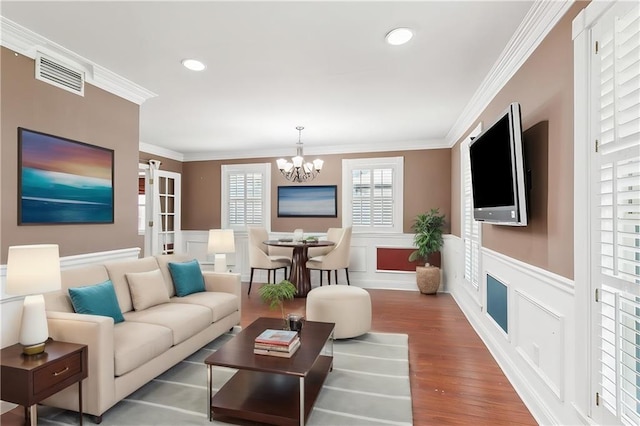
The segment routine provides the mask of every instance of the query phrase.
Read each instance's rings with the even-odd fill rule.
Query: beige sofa
[[[188,261],[192,258],[179,255],[166,255],[92,265],[62,271],[62,290],[44,295],[45,299],[50,337],[56,340],[88,344],[89,373],[83,384],[83,411],[96,416],[95,421],[100,423],[102,414],[119,401],[206,344],[240,323],[241,313],[241,284],[239,274],[207,272],[203,273],[206,291],[177,298],[168,263]],[[101,283],[111,279],[125,321],[115,324],[111,317],[74,313],[67,288]],[[140,310],[135,310],[127,274],[159,270],[169,295],[170,301]],[[45,400],[42,404],[78,411],[78,386],[72,386]]]

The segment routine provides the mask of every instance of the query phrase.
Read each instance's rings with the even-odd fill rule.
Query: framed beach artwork
[[[278,186],[277,211],[278,217],[337,217],[337,185],[322,185],[320,186]]]
[[[57,224],[106,224],[114,222],[114,150],[22,128],[18,128],[18,145],[19,150],[18,179],[18,225]]]

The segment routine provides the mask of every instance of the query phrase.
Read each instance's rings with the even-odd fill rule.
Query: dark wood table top
[[[288,241],[272,240],[268,240],[263,243],[270,246],[293,247],[291,248],[304,247],[325,247],[335,245],[335,243],[331,241],[324,240],[320,240],[315,242],[305,242],[301,241],[301,242]]]
[[[45,352],[37,355],[23,355],[23,349],[21,345],[17,344],[4,348],[0,351],[0,355],[2,366],[7,367],[20,369],[28,371],[41,367],[50,362],[66,356],[75,351],[79,351],[86,345],[50,340],[46,342]]]
[[[258,355],[253,353],[255,338],[266,329],[283,329],[283,322],[282,318],[268,318],[260,317],[205,360],[206,364],[246,370],[301,376],[306,376],[321,353],[323,348],[334,330],[335,324],[321,322],[305,321],[300,335],[301,345],[294,355],[290,358],[277,357],[264,355]]]

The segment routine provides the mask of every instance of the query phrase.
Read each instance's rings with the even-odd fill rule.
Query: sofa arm
[[[240,300],[241,298],[241,283],[240,274],[235,273],[217,272],[207,271],[203,273],[206,291],[225,292],[237,295]]]
[[[52,339],[73,343],[84,344],[88,345],[88,376],[83,383],[83,407],[85,412],[98,416],[114,404],[115,400],[114,355],[114,323],[111,317],[63,312],[47,311],[49,334]],[[51,405],[77,411],[77,387],[71,386],[46,400]]]

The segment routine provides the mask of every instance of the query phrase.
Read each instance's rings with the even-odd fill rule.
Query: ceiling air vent
[[[84,72],[73,68],[63,63],[59,60],[38,53],[36,57],[36,79],[43,81],[84,97]]]

